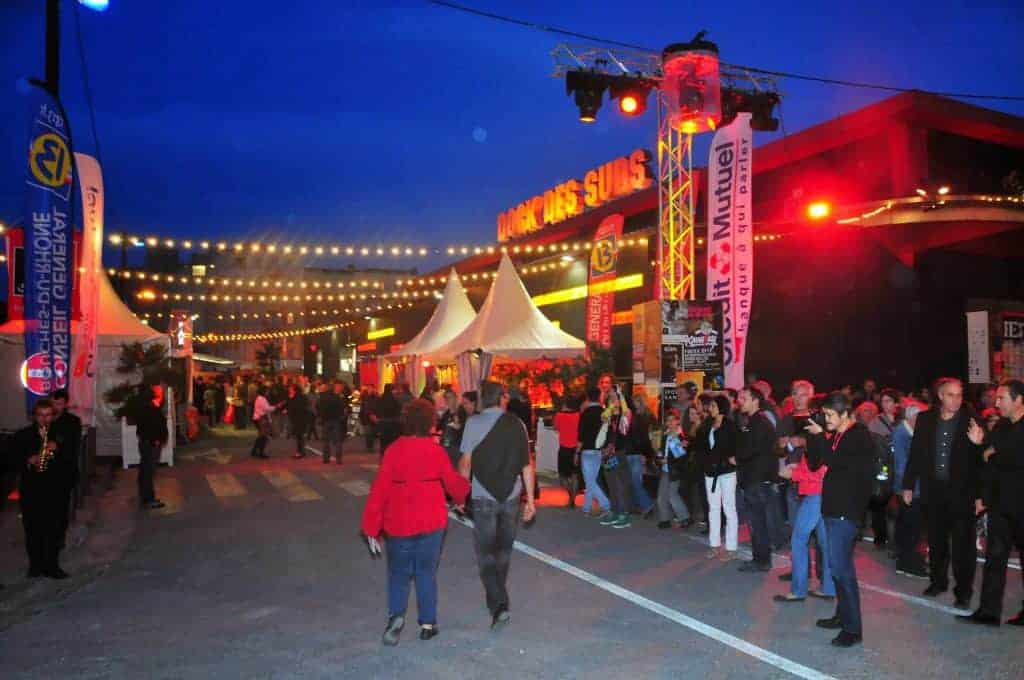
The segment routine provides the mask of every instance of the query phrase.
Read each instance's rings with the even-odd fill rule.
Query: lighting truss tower
[[[656,298],[671,300],[694,300],[696,294],[694,265],[695,261],[694,249],[695,197],[696,188],[693,181],[692,152],[693,135],[676,130],[670,125],[664,93],[657,91],[658,142],[657,155],[659,210],[657,277]]]
[[[554,63],[553,77],[563,78],[571,71],[583,71],[613,78],[638,78],[652,84],[657,101],[658,138],[657,145],[659,200],[659,218],[656,298],[673,300],[693,300],[696,296],[695,273],[695,201],[697,188],[694,184],[692,153],[693,133],[684,132],[669,124],[669,104],[666,94],[659,86],[663,79],[661,55],[639,50],[560,44],[551,53]],[[723,64],[720,74],[723,97],[728,92],[744,95],[768,94],[778,100],[778,90],[774,79]]]

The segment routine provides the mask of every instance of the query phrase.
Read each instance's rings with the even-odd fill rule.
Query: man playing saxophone
[[[33,423],[14,434],[13,450],[20,472],[19,492],[26,547],[29,559],[28,578],[44,576],[56,579],[68,578],[68,574],[59,567],[58,557],[65,533],[69,482],[74,466],[74,442],[70,442],[62,429],[53,427],[54,407],[49,398],[36,401],[33,410]]]

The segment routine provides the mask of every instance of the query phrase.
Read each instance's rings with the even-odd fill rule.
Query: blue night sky
[[[333,238],[340,241],[445,244],[494,241],[496,214],[519,201],[638,146],[654,147],[654,117],[624,120],[606,103],[595,126],[580,125],[562,82],[551,78],[550,49],[565,38],[471,16],[413,0],[365,2],[315,0],[269,3],[235,0],[112,0],[108,13],[81,12],[81,27],[89,65],[107,187],[107,229],[195,237]],[[784,4],[757,2],[550,3],[533,1],[465,0],[477,8],[658,49],[707,28],[727,62],[832,77],[930,89],[1024,95],[1024,6],[1017,2],[889,2]],[[26,123],[19,78],[43,71],[43,1],[7,0],[0,4],[0,219],[10,224],[21,219]],[[878,92],[782,80],[784,124],[790,133],[885,97]],[[71,1],[64,1],[63,95],[79,150],[96,151],[87,115]],[[978,102],[985,106],[1024,116],[1024,103]],[[779,134],[759,133],[761,143]]]

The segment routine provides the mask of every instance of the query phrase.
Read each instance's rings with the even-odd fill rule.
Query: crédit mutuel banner
[[[28,408],[32,409],[35,401],[53,391],[67,386],[71,352],[72,270],[72,236],[73,222],[71,197],[73,185],[73,159],[70,147],[70,134],[66,115],[56,98],[43,87],[33,86],[30,93],[30,122],[27,177],[27,209],[25,235],[25,337],[26,359],[22,372]]]
[[[717,131],[711,144],[708,174],[707,301],[723,301],[723,344],[726,387],[738,389],[744,385],[744,357],[753,296],[753,250],[751,181],[752,177],[752,131],[750,125],[751,113],[739,113],[733,122]]]
[[[80,314],[79,332],[74,336],[73,348],[72,377],[70,388],[71,405],[86,425],[95,425],[96,378],[99,306],[99,277],[105,276],[102,265],[103,230],[104,222],[104,190],[101,168],[96,158],[86,154],[75,152],[74,156],[82,204],[82,229],[78,295]]]
[[[595,292],[595,286],[604,282],[614,280],[616,275],[618,247],[623,231],[624,217],[620,214],[612,214],[603,219],[596,230],[590,259],[588,280],[590,291],[587,299],[586,316],[586,341],[608,349],[611,345],[611,333],[614,304],[614,292]]]

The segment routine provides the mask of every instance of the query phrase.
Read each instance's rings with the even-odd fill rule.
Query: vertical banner
[[[28,408],[31,409],[37,399],[57,389],[66,387],[71,356],[72,265],[72,234],[71,195],[73,184],[69,126],[63,111],[56,99],[45,88],[34,86],[30,94],[30,125],[27,176],[27,206],[25,244],[25,337],[26,359],[22,372]]]
[[[744,385],[744,356],[753,296],[752,198],[751,189],[752,167],[752,131],[750,125],[751,113],[738,113],[733,123],[717,131],[711,144],[708,173],[707,226],[707,300],[723,302],[725,386],[738,389]]]
[[[968,361],[968,384],[986,384],[991,381],[990,366],[989,315],[987,311],[966,312]]]
[[[602,287],[597,285],[615,279],[617,262],[618,246],[623,231],[624,217],[620,214],[613,214],[603,219],[595,233],[589,268],[589,287],[586,312],[586,342],[595,343],[604,348],[611,348],[611,338],[612,317],[614,309],[614,292],[600,292]]]
[[[95,157],[80,153],[74,153],[75,164],[82,204],[82,228],[77,295],[80,312],[80,322],[73,340],[72,368],[70,388],[71,406],[87,425],[95,425],[96,375],[98,343],[99,291],[99,277],[103,276],[102,255],[104,216],[104,189],[101,169]]]

